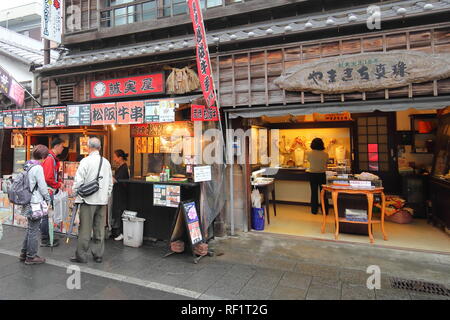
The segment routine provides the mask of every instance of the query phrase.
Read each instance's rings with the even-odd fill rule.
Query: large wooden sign
[[[299,65],[287,70],[285,75],[275,79],[274,83],[286,91],[310,91],[314,93],[334,94],[354,92],[362,92],[375,91],[383,89],[402,87],[412,83],[418,83],[441,79],[450,77],[450,55],[434,55],[421,52],[401,51],[393,51],[385,53],[381,52],[341,56],[322,59],[309,63]]]

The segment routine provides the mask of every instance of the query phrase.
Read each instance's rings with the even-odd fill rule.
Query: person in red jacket
[[[58,156],[63,152],[64,148],[64,141],[58,137],[52,140],[51,144],[51,148],[47,157],[42,164],[45,178],[49,191],[51,198],[62,188],[62,183],[58,173],[59,173],[60,163]],[[50,246],[49,235],[48,216],[45,216],[41,222],[41,246],[46,247]],[[59,240],[55,238],[53,242],[53,246],[55,247],[59,245]]]

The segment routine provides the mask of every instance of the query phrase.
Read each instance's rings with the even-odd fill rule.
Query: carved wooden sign
[[[288,91],[310,91],[314,93],[337,94],[341,93],[375,91],[383,89],[402,87],[412,83],[418,83],[442,79],[450,77],[450,55],[436,55],[419,52],[403,51],[393,51],[385,53],[381,52],[360,54],[326,58],[296,66],[286,71],[285,75],[273,80],[277,86]]]

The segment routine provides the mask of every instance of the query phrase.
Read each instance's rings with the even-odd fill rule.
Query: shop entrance
[[[359,172],[366,171],[372,172],[379,176],[383,183],[386,192],[393,193],[397,193],[401,192],[400,176],[398,172],[397,156],[395,151],[397,148],[395,139],[396,123],[396,116],[394,111],[387,113],[351,114],[355,121],[354,150],[355,159],[354,164],[354,169]]]
[[[384,240],[380,223],[372,225],[371,232],[374,236],[375,245],[389,247],[442,252],[450,252],[450,238],[445,231],[432,225],[428,206],[432,204],[427,194],[427,175],[433,176],[431,168],[434,162],[435,153],[430,151],[419,154],[414,150],[418,149],[419,137],[426,143],[438,132],[436,110],[409,110],[394,112],[379,112],[328,116],[315,114],[300,116],[287,115],[279,116],[263,116],[243,120],[242,125],[251,131],[250,145],[247,150],[249,166],[247,176],[244,169],[243,175],[248,191],[248,211],[249,229],[260,232],[260,225],[252,223],[259,216],[252,208],[251,195],[253,190],[258,190],[261,196],[261,207],[264,211],[265,217],[263,232],[298,236],[331,241],[335,241],[335,215],[330,193],[326,200],[330,205],[323,234],[321,230],[323,215],[321,209],[314,215],[311,209],[311,195],[309,171],[310,165],[307,154],[311,151],[311,141],[315,138],[322,138],[329,157],[326,170],[327,185],[334,184],[345,189],[351,189],[350,181],[365,180],[359,176],[377,175],[379,179],[370,182],[370,188],[381,185],[386,196],[389,213],[403,212],[395,217],[385,215],[384,224],[388,240]],[[338,204],[338,215],[340,230],[338,241],[369,244],[368,224],[355,224],[348,217],[359,214],[358,211],[368,215],[368,201],[366,195],[339,193]],[[433,119],[434,129],[426,133],[419,133],[413,124],[415,118],[426,119]],[[374,194],[372,218],[381,222],[381,194]],[[397,219],[401,215],[406,217],[408,209],[412,209],[414,213],[409,221]],[[417,146],[411,144],[411,139],[400,137],[417,134]],[[268,151],[269,164],[263,164],[265,147]],[[422,209],[413,195],[421,193]],[[274,146],[278,144],[278,161],[274,161]],[[397,205],[397,201],[404,201],[397,211],[392,208]],[[254,184],[259,179],[263,185]],[[277,141],[271,141],[275,135]],[[423,185],[418,186],[419,179]],[[238,196],[236,190],[233,195]]]

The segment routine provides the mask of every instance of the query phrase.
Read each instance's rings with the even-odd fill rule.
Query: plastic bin
[[[264,217],[264,208],[252,208],[251,225],[252,229],[257,230],[259,231],[264,230],[264,226],[265,222]]]
[[[124,245],[132,247],[139,247],[142,245],[143,241],[144,218],[139,218],[124,218],[123,219]]]

